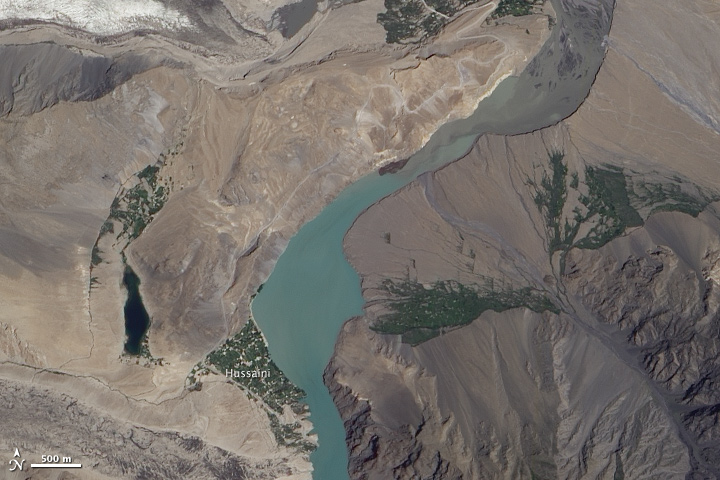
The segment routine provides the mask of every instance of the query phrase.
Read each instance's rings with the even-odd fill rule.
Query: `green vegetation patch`
[[[158,181],[159,166],[149,166],[137,174],[139,182],[134,186],[125,192],[122,196],[116,197],[112,204],[109,218],[121,223],[122,231],[118,233],[117,238],[125,236],[129,241],[137,238],[165,204],[170,190]]]
[[[683,184],[680,179],[676,178],[674,183],[650,183],[642,181],[634,181],[632,197],[640,210],[649,209],[648,216],[658,212],[667,211],[678,211],[696,217],[711,203],[719,199],[718,195],[710,194],[692,185]]]
[[[421,42],[425,38],[436,35],[460,10],[479,1],[475,0],[385,0],[384,4],[387,11],[377,14],[377,20],[384,28],[386,32],[386,42],[404,44]],[[536,7],[543,4],[545,0],[501,0],[490,18],[496,19],[510,15],[515,16],[531,15],[537,11]]]
[[[96,241],[96,243],[93,247],[91,254],[91,264],[92,266],[96,266],[98,265],[103,261],[101,256],[100,255],[102,252],[99,248]]]
[[[94,268],[104,261],[112,261],[108,256],[119,256],[123,264],[127,268],[126,258],[124,252],[131,241],[139,236],[165,204],[172,188],[172,178],[166,178],[161,175],[162,170],[169,156],[179,155],[183,142],[181,141],[172,148],[167,149],[165,153],[161,153],[154,165],[148,166],[133,175],[122,187],[111,204],[109,215],[101,226],[96,240],[91,251],[89,296],[94,287],[100,284],[97,276],[93,275]],[[133,356],[138,365],[143,358],[145,365],[163,365],[163,359],[153,357],[150,352],[146,334],[142,340],[139,351],[136,355],[128,354],[122,356]],[[116,234],[116,240],[108,251],[101,251],[100,242],[107,234]]]
[[[549,153],[551,173],[543,172],[539,188],[536,189],[534,200],[538,208],[544,213],[546,226],[549,238],[549,248],[551,252],[561,249],[567,242],[572,240],[572,229],[563,228],[561,223],[563,211],[567,198],[566,178],[568,170],[566,165],[563,161],[564,153],[555,151]]]
[[[281,423],[277,416],[271,412],[267,412],[268,417],[270,420],[271,430],[279,445],[285,446],[293,448],[297,451],[305,453],[312,453],[316,448],[314,444],[303,439],[303,435],[299,430],[301,426],[297,422],[290,424],[285,424]]]
[[[487,310],[501,312],[509,309],[523,307],[537,312],[548,311],[559,313],[559,309],[544,295],[528,287],[516,289],[508,288],[495,289],[491,280],[483,289],[467,286],[452,280],[435,282],[430,288],[425,288],[422,284],[407,280],[400,282],[386,280],[381,287],[394,298],[387,303],[392,313],[382,316],[372,328],[379,333],[402,335],[402,341],[415,345],[431,339],[447,330],[469,324]]]
[[[116,235],[116,240],[124,240],[119,250],[123,252],[128,243],[140,235],[166,203],[172,187],[172,178],[162,178],[161,171],[169,156],[176,156],[184,142],[180,142],[172,149],[168,149],[166,153],[162,153],[155,164],[146,167],[137,173],[129,181],[133,186],[128,189],[122,189],[114,199],[111,205],[109,216],[101,227],[91,255],[91,270],[102,262],[101,252],[98,245],[101,238],[107,234],[116,234],[116,227],[122,227]]]
[[[123,351],[122,358],[128,359],[128,361],[134,360],[135,364],[147,367],[154,366],[160,366],[164,365],[164,357],[155,357],[151,354],[150,350],[148,337],[146,332],[141,340],[139,350],[137,353],[130,353],[126,350]]]
[[[562,252],[561,265],[565,254],[572,247],[592,249],[599,248],[614,238],[624,233],[628,227],[643,225],[643,219],[632,204],[628,181],[622,170],[611,166],[586,168],[584,181],[585,185],[581,186],[579,175],[576,171],[569,175],[563,152],[553,151],[548,153],[549,161],[549,171],[543,172],[539,184],[529,180],[530,187],[534,188],[534,199],[537,207],[543,213],[548,241],[548,250],[551,255],[556,252]],[[567,201],[569,190],[576,190],[580,203],[568,212]],[[580,239],[578,235],[582,225],[588,225],[587,233]],[[580,194],[581,187],[587,194]]]
[[[644,222],[637,210],[631,204],[626,177],[621,170],[612,167],[602,168],[587,167],[585,177],[589,192],[588,196],[581,196],[580,200],[587,209],[587,213],[578,219],[581,223],[598,216],[597,221],[586,236],[576,242],[575,247],[590,249],[599,248],[623,233],[629,227],[641,226]]]
[[[271,359],[264,338],[251,318],[239,333],[229,339],[220,347],[207,356],[207,362],[212,365],[223,375],[232,370],[239,372],[270,372],[265,378],[249,376],[228,376],[238,383],[262,399],[267,405],[278,413],[282,413],[283,405],[290,405],[296,413],[301,413],[307,406],[300,401],[305,397],[305,392],[293,385]]]
[[[500,0],[498,6],[490,18],[499,18],[507,16],[523,16],[535,13],[535,6],[543,5],[544,0]]]
[[[386,11],[377,14],[377,21],[386,29],[386,43],[415,43],[438,33],[451,17],[466,6],[478,2],[476,0],[385,0]]]
[[[677,177],[669,178],[659,177],[660,181],[649,182],[643,179],[642,175],[609,165],[585,168],[582,183],[578,172],[570,173],[562,152],[552,151],[547,153],[549,158],[548,170],[543,171],[539,183],[528,179],[528,184],[533,190],[535,203],[544,218],[549,252],[551,256],[556,252],[561,252],[560,263],[561,273],[564,268],[564,256],[570,248],[597,249],[624,233],[629,228],[643,225],[648,216],[661,211],[678,211],[696,216],[712,202],[718,200],[720,196],[707,193],[696,186]],[[578,202],[571,210],[567,200],[571,190]],[[578,235],[584,225],[584,235]]]
[[[264,338],[253,320],[249,319],[241,331],[227,341],[220,347],[209,354],[206,359],[195,367],[189,377],[189,390],[200,388],[194,376],[207,370],[211,367],[237,384],[249,393],[251,398],[256,397],[262,400],[271,423],[271,428],[278,443],[306,453],[314,450],[315,445],[304,440],[300,423],[282,424],[278,416],[282,414],[285,405],[289,405],[294,413],[299,415],[307,412],[307,405],[302,401],[306,395],[304,391],[293,384],[276,365],[271,358]]]

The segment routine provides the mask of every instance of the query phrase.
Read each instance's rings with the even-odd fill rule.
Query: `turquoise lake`
[[[381,176],[374,172],[348,187],[313,220],[303,226],[291,240],[262,289],[252,303],[253,316],[267,339],[272,358],[291,380],[306,392],[312,422],[320,445],[310,457],[314,467],[313,480],[348,480],[347,456],[343,423],[322,380],[323,372],[331,357],[339,330],[345,321],[362,313],[363,300],[358,275],[347,262],[342,249],[343,238],[357,216],[374,203],[410,182],[422,173],[436,169],[463,156],[471,147],[478,135],[486,133],[511,134],[527,132],[553,124],[572,113],[587,95],[605,54],[601,43],[609,28],[597,30],[598,21],[586,12],[561,10],[559,0],[553,0],[556,10],[562,13],[557,24],[565,26],[564,38],[557,28],[541,53],[542,62],[531,66],[519,77],[507,78],[478,108],[471,117],[446,124],[435,133],[425,147],[412,157],[404,169],[396,174]],[[558,43],[569,36],[573,41],[574,47],[583,60],[567,72],[567,62]]]
[[[311,418],[321,446],[310,456],[314,466],[313,479],[342,480],[347,478],[347,456],[343,423],[322,380],[322,374],[331,357],[337,336],[344,321],[362,313],[363,300],[360,289],[360,279],[346,260],[342,248],[343,237],[356,217],[366,208],[381,198],[407,183],[407,176],[381,175],[374,174],[359,181],[348,188],[316,218],[305,226],[292,239],[262,290],[253,301],[253,316],[268,341],[271,357],[292,381],[306,392]],[[474,136],[456,141],[438,154],[450,160],[464,153],[470,147]]]

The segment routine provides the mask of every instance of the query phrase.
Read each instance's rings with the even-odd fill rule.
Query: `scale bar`
[[[33,468],[80,468],[83,466],[80,464],[76,464],[54,463],[53,464],[47,463],[42,463],[40,464],[31,464],[30,466]]]

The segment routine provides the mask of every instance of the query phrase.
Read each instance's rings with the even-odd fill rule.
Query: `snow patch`
[[[93,33],[107,35],[122,33],[138,29],[178,29],[192,27],[192,22],[185,15],[156,1],[150,0],[0,0],[0,20],[13,19],[28,19],[48,21],[78,28]]]

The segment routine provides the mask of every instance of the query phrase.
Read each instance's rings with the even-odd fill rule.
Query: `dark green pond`
[[[130,267],[126,266],[123,278],[123,284],[127,290],[128,296],[124,308],[126,339],[124,347],[126,352],[133,355],[141,354],[142,341],[150,325],[150,318],[142,302],[141,296],[139,291],[140,279]]]

